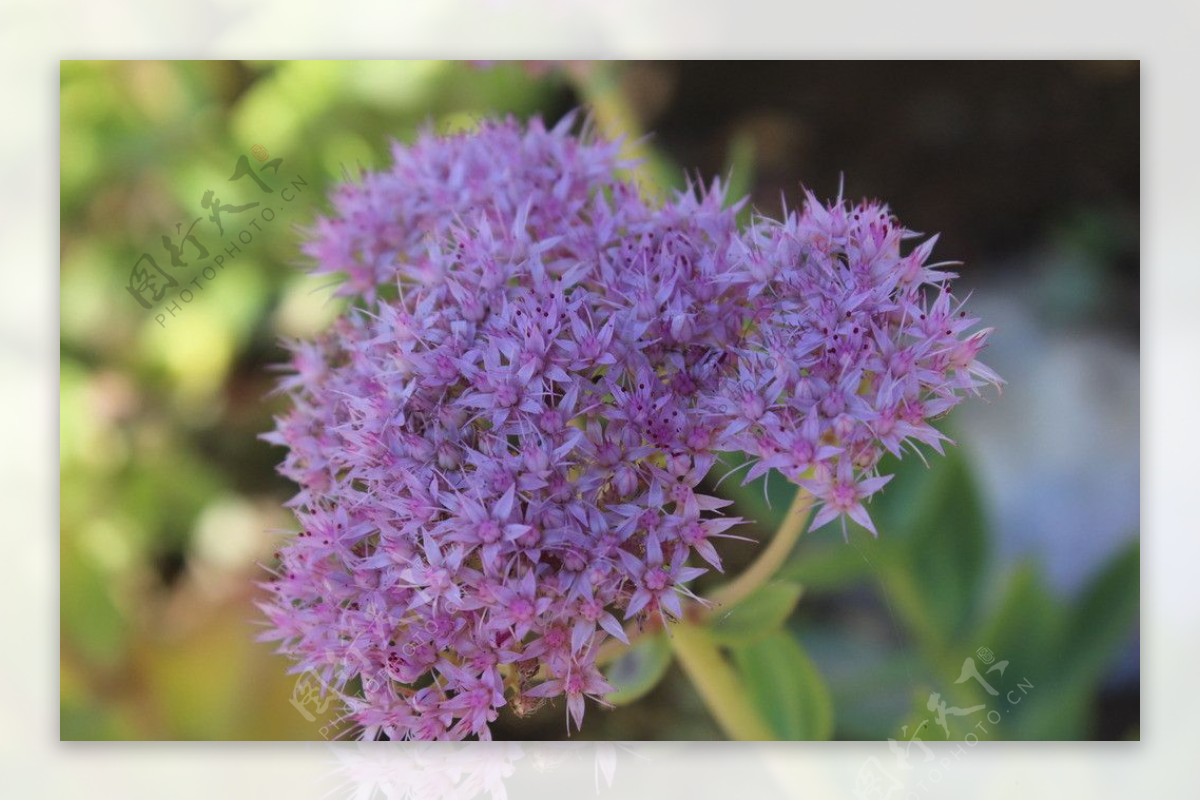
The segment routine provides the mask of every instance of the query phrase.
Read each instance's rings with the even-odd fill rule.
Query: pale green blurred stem
[[[709,633],[705,628],[682,621],[670,627],[670,642],[680,664],[711,713],[728,737],[735,740],[773,740],[772,733],[753,705],[735,671],[722,655]]]
[[[662,174],[662,161],[655,158],[647,142],[636,113],[621,90],[617,68],[608,62],[586,61],[568,61],[563,64],[564,72],[579,97],[587,105],[598,132],[607,139],[622,138],[620,155],[623,159],[638,162],[633,171],[644,197],[659,193],[672,185],[671,176]]]
[[[751,702],[739,677],[722,655],[707,629],[682,620],[670,628],[671,645],[683,668],[708,708],[729,737],[738,740],[772,740],[772,734]],[[724,606],[733,606],[769,581],[789,555],[806,526],[814,498],[807,490],[799,487],[780,527],[769,545],[749,567],[735,579],[712,593],[714,609]]]
[[[635,152],[631,147],[642,138],[642,133],[637,117],[621,90],[618,78],[612,66],[604,62],[580,61],[568,61],[563,64],[564,71],[578,95],[586,102],[593,116],[594,121],[601,134],[607,138],[625,137],[622,155],[626,157],[642,157],[645,153]]]
[[[750,566],[732,581],[714,591],[710,596],[717,606],[732,606],[745,598],[769,581],[790,554],[806,526],[814,498],[806,489],[798,487],[797,491],[780,527],[767,547]]]

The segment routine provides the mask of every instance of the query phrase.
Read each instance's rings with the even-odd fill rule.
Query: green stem
[[[724,731],[731,739],[757,741],[773,739],[773,735],[747,696],[744,687],[734,670],[721,654],[708,632],[703,628],[681,621],[670,628],[670,642],[680,664],[709,710]]]
[[[621,89],[618,67],[606,62],[584,61],[569,61],[564,64],[564,73],[580,98],[589,107],[595,127],[603,137],[610,139],[622,138],[620,153],[621,158],[635,163],[632,172],[644,197],[653,197],[667,191],[675,184],[677,176],[667,170],[661,158],[650,147],[634,109]]]
[[[799,486],[780,527],[767,547],[750,566],[734,580],[713,592],[711,596],[716,605],[729,607],[744,599],[770,579],[790,554],[805,528],[814,499],[811,493]]]

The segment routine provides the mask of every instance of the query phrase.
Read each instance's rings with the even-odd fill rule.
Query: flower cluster
[[[721,452],[743,451],[754,459],[748,479],[773,468],[810,490],[822,504],[814,526],[845,514],[870,528],[863,502],[887,480],[875,469],[880,456],[922,443],[938,449],[943,438],[928,422],[995,377],[974,358],[986,340],[945,289],[951,275],[926,264],[932,240],[901,256],[901,241],[910,236],[880,204],[808,203],[781,222],[760,218],[742,233],[720,185],[690,187],[664,203],[649,201],[621,173],[616,144],[569,134],[570,118],[549,131],[540,122],[490,121],[473,132],[395,147],[393,167],[337,189],[332,216],[318,220],[306,249],[321,270],[346,276],[341,291],[358,302],[315,342],[292,343],[292,367],[280,386],[293,403],[267,439],[288,449],[280,471],[302,488],[291,502],[303,530],[282,548],[264,609],[280,649],[339,693],[364,737],[439,739],[489,736],[489,724],[505,705],[520,713],[564,695],[570,724],[581,725],[585,696],[600,701],[611,690],[596,665],[597,648],[610,637],[625,641],[625,621],[680,618],[689,581],[721,563],[715,543],[741,521],[719,513],[728,503],[700,491]]]

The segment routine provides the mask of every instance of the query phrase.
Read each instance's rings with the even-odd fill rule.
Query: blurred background
[[[805,587],[785,626],[816,667],[811,679],[833,711],[823,737],[895,740],[919,761],[913,740],[958,739],[969,729],[982,739],[1137,739],[1139,735],[1139,70],[1136,62],[712,62],[659,63],[207,62],[63,62],[61,68],[61,739],[322,739],[328,717],[257,635],[256,581],[292,520],[281,504],[295,491],[273,471],[283,452],[257,440],[281,406],[270,396],[281,337],[310,337],[339,313],[326,282],[306,277],[297,231],[325,209],[328,189],[361,170],[387,167],[390,139],[409,140],[423,124],[450,131],[497,112],[556,119],[577,105],[591,106],[602,129],[651,135],[639,149],[651,178],[668,189],[689,172],[726,177],[765,214],[799,205],[802,183],[818,195],[884,198],[908,228],[941,235],[934,257],[964,261],[957,291],[996,332],[983,359],[1008,381],[1003,394],[968,403],[943,422],[960,447],[928,467],[910,457],[873,508],[881,538],[852,528],[848,545],[835,525],[805,536],[781,576]],[[581,739],[717,739],[722,736],[679,669],[662,660],[633,703],[587,717]],[[767,537],[790,500],[782,480],[741,487],[723,485]],[[566,735],[560,703],[528,718],[501,717],[497,738],[558,739]],[[784,706],[799,681],[787,667],[759,675],[759,693]],[[753,559],[754,548],[731,542],[726,567],[731,574]],[[228,252],[221,270],[201,267]]]

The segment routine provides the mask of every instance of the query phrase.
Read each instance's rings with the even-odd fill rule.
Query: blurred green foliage
[[[280,338],[311,336],[338,313],[326,283],[305,276],[298,231],[324,209],[327,190],[359,169],[386,166],[390,139],[410,139],[422,124],[450,130],[495,113],[559,115],[599,85],[596,114],[624,120],[617,67],[544,72],[506,64],[488,69],[438,62],[63,62],[61,74],[61,738],[66,739],[319,739],[320,725],[299,710],[297,679],[267,645],[256,643],[255,591],[278,537],[294,525],[281,504],[293,490],[273,472],[281,454],[258,440],[281,403],[269,394]],[[997,703],[979,682],[956,682],[965,662],[988,648],[1007,670],[984,675],[1005,693],[1026,677],[1033,686],[986,736],[1009,739],[1094,737],[1093,704],[1118,650],[1128,642],[1138,611],[1137,547],[1122,553],[1077,602],[1066,602],[1046,589],[1037,566],[1027,564],[998,585],[988,581],[989,536],[984,509],[962,452],[954,450],[928,467],[910,458],[871,510],[883,535],[878,541],[852,525],[845,544],[833,526],[805,537],[775,581],[716,619],[711,632],[748,684],[752,698],[779,738],[902,738],[903,727],[934,740],[942,731],[926,707],[932,691],[960,709]],[[235,164],[258,144],[282,162],[277,173],[261,173],[277,187],[301,177],[295,200],[172,315],[164,302],[145,310],[127,290],[133,265],[147,252],[184,288],[199,275],[199,260],[175,268],[160,243],[165,234],[176,238],[195,219],[209,227],[202,197],[213,188],[226,204],[246,202],[248,183],[228,183]],[[647,636],[611,670],[619,689],[616,711],[589,715],[584,738],[706,739],[720,736],[659,635]],[[791,491],[778,477],[739,488],[736,476],[720,484],[765,537],[788,506]],[[561,704],[521,721],[503,718],[497,736],[563,737]],[[740,194],[753,184],[754,153],[749,138],[734,135],[726,173]],[[655,175],[680,175],[667,152],[648,153]],[[201,241],[215,253],[230,240],[210,231]],[[744,548],[728,558],[731,573],[751,558]],[[950,718],[950,736],[962,737],[965,720]]]
[[[304,274],[297,230],[324,209],[328,189],[349,175],[388,163],[390,140],[411,138],[422,124],[450,130],[492,113],[558,113],[564,101],[561,84],[528,79],[518,66],[484,70],[443,62],[63,62],[61,72],[61,736],[65,739],[150,738],[319,738],[318,729],[291,705],[296,679],[267,646],[255,643],[257,611],[252,604],[258,562],[270,562],[274,534],[294,525],[281,505],[292,491],[273,471],[280,454],[257,440],[280,405],[269,394],[279,338],[309,336],[337,314],[326,287]],[[246,225],[226,214],[224,238],[214,231],[201,199],[210,188],[228,205],[263,198],[249,182],[228,183],[237,160],[257,144],[282,161],[277,175],[261,174],[278,187],[300,175],[308,184],[212,280],[205,280],[189,245],[180,253],[187,266],[174,268],[160,241],[165,234],[175,238],[196,218],[199,241],[215,255]],[[146,252],[180,285],[148,311],[126,289],[133,265]],[[195,278],[191,303],[179,302],[177,293]]]
[[[851,739],[908,738],[961,740],[970,732],[981,739],[1066,740],[1094,738],[1097,699],[1104,679],[1130,637],[1137,620],[1139,589],[1139,550],[1136,540],[1116,555],[1074,602],[1050,593],[1038,565],[1029,561],[995,581],[988,569],[989,537],[983,506],[962,448],[953,448],[926,466],[918,459],[890,460],[880,470],[898,474],[872,504],[871,513],[882,536],[877,539],[855,524],[848,524],[846,543],[834,526],[806,535],[776,578],[805,587],[804,599],[786,626],[795,647],[805,647],[830,685],[839,737]],[[780,523],[794,491],[783,482],[761,479],[746,486],[726,489],[749,517],[764,522],[767,531]],[[837,598],[862,600],[877,613],[865,616],[854,601],[828,620],[803,613],[806,603],[819,607]],[[971,714],[946,713],[947,727],[938,726],[939,703]],[[963,676],[973,668],[988,684]]]

